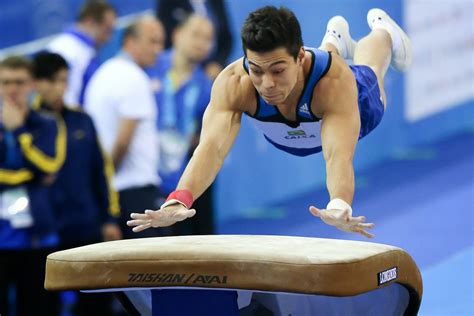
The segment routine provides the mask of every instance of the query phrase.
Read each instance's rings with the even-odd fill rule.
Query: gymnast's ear
[[[303,46],[302,46],[299,51],[297,57],[297,62],[299,65],[303,65],[305,58],[305,50]]]

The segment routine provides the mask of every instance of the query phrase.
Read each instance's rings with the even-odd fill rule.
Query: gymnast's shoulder
[[[251,81],[249,76],[243,67],[243,58],[240,58],[227,66],[218,76],[213,84],[211,100],[211,104],[216,102],[215,106],[224,107],[230,110],[245,112],[253,112],[256,105],[256,94],[255,89]]]

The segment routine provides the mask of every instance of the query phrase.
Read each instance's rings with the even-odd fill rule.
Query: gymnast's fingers
[[[131,213],[130,216],[132,219],[149,219],[149,216],[147,214],[139,213]]]
[[[359,233],[368,238],[372,238],[376,236],[375,235],[370,233],[365,230],[362,226],[357,225],[352,227],[351,226],[351,231],[354,232]],[[360,225],[362,225],[361,223]]]
[[[374,238],[375,236],[375,235],[364,230],[360,230],[359,233],[368,238]]]
[[[361,223],[365,222],[366,218],[365,216],[358,216],[356,217],[352,217],[350,220],[350,222],[354,224]]]
[[[373,223],[359,223],[355,226],[365,229],[369,229],[375,227],[375,224]]]
[[[150,220],[146,220],[139,219],[135,220],[131,220],[127,221],[127,226],[137,226],[142,225],[150,222],[148,221]]]
[[[183,213],[183,216],[184,214],[185,218],[189,218],[194,216],[196,214],[196,210],[194,209],[186,209]]]
[[[149,223],[141,225],[140,225],[133,228],[132,231],[136,233],[140,232],[151,227],[151,224]]]
[[[314,206],[310,206],[309,209],[309,210],[311,213],[313,215],[317,217],[321,217],[320,210]]]
[[[147,217],[153,219],[160,219],[167,216],[167,213],[162,211],[163,210],[155,210],[157,211],[151,210],[145,210],[145,212],[144,212]]]

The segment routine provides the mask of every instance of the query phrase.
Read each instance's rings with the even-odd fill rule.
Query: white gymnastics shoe
[[[383,29],[388,32],[392,40],[392,57],[391,64],[393,68],[402,72],[407,70],[411,64],[412,60],[412,49],[411,42],[408,36],[394,20],[384,11],[378,8],[370,9],[367,15],[367,21],[371,30],[378,29]]]
[[[338,51],[339,55],[345,59],[353,59],[354,52],[355,48],[357,42],[351,38],[349,29],[349,25],[345,18],[341,16],[333,16],[328,22],[325,35],[321,43],[322,46],[325,43],[329,43],[335,46]]]

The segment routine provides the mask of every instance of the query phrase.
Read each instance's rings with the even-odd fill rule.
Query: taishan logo
[[[287,131],[287,133],[288,135],[283,138],[288,139],[294,139],[311,138],[315,138],[316,136],[312,134],[308,136],[304,130],[293,130],[291,131]]]
[[[390,281],[397,279],[397,267],[395,267],[388,270],[378,273],[378,285],[381,285]]]
[[[187,274],[163,273],[128,273],[128,282],[133,283],[157,283],[180,284],[227,284],[227,276],[213,275]]]

